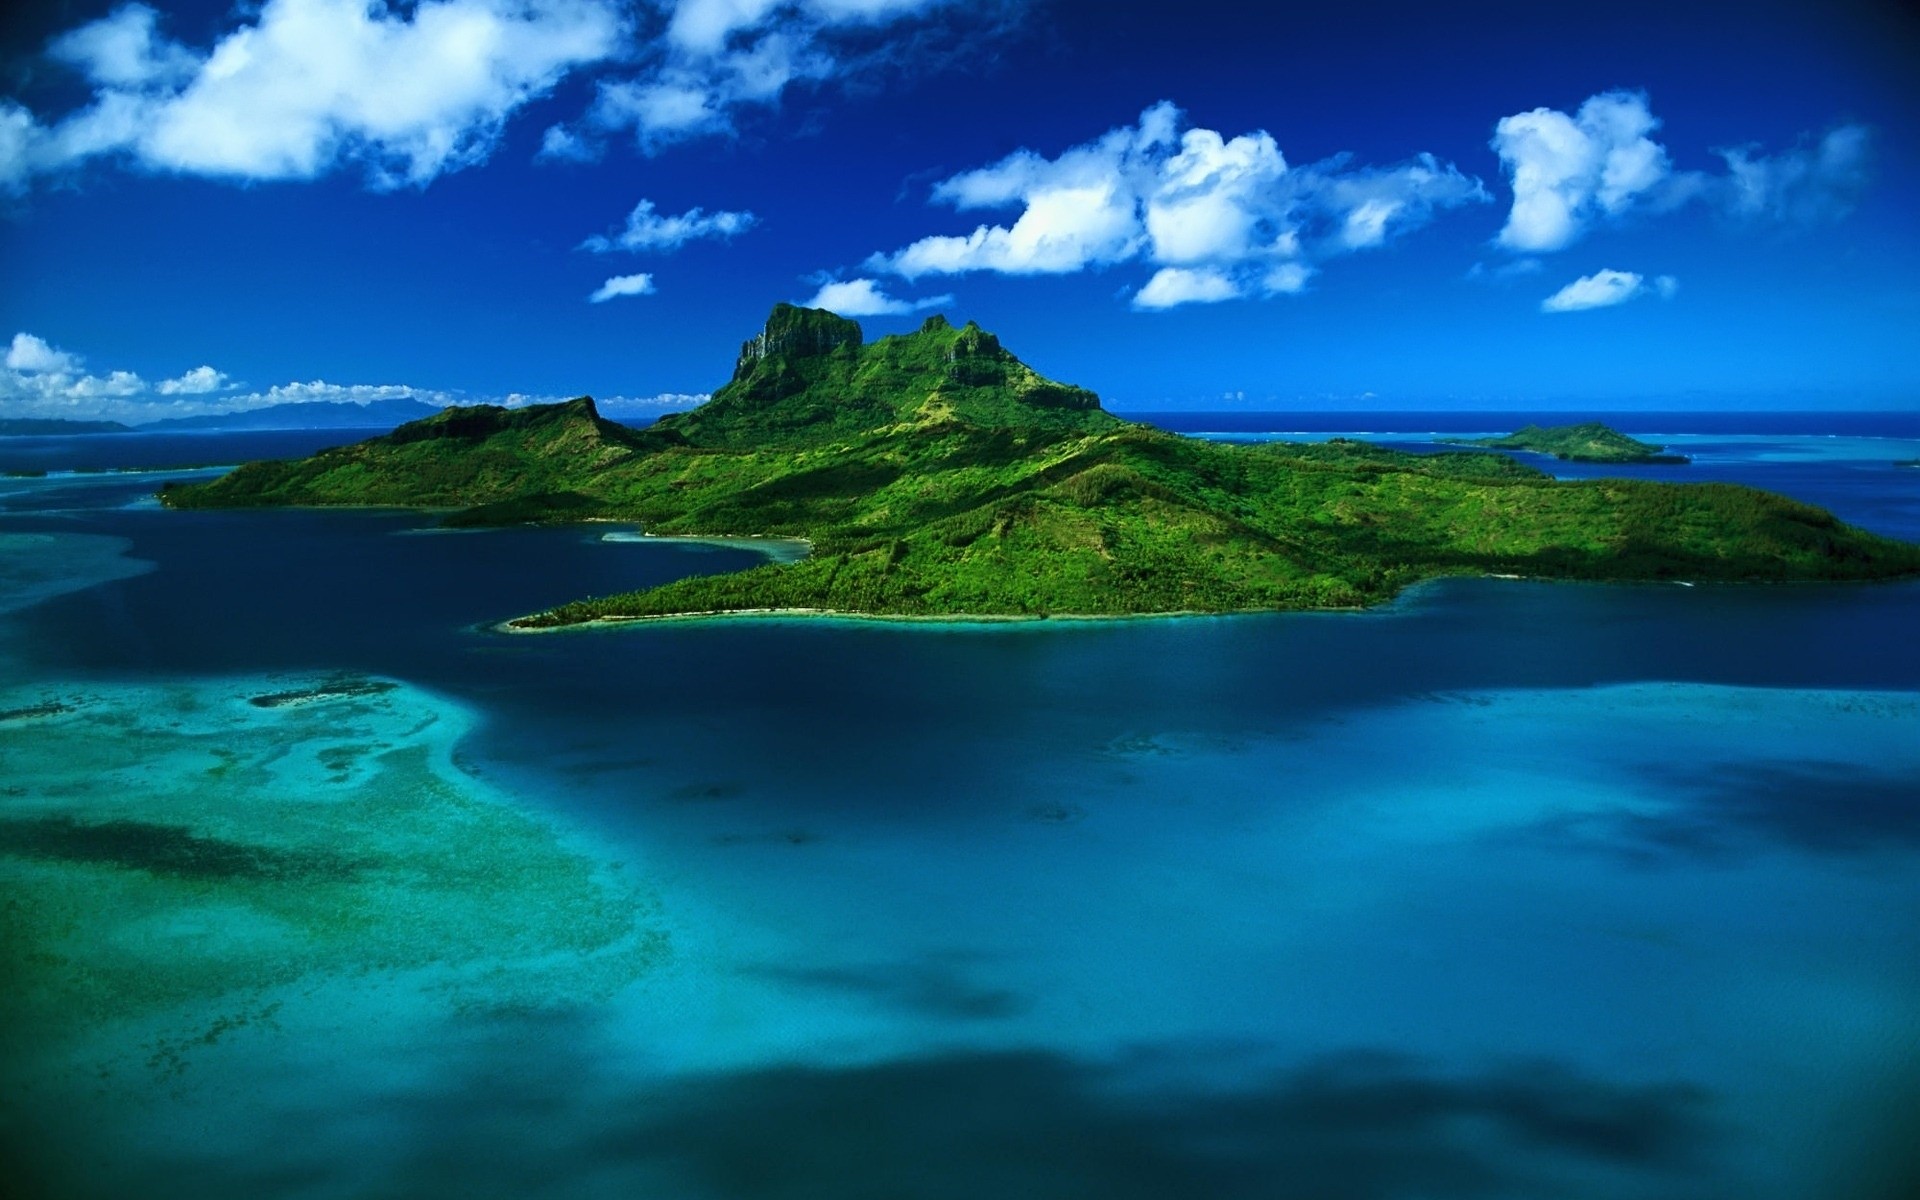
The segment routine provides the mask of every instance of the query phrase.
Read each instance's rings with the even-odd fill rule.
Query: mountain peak
[[[735,378],[740,379],[753,372],[762,361],[771,358],[801,358],[825,355],[845,346],[857,352],[864,341],[861,327],[855,322],[823,309],[806,308],[784,303],[775,305],[762,332],[744,343],[736,365]]]
[[[700,408],[662,418],[652,429],[660,435],[677,435],[696,445],[733,447],[820,444],[903,426],[1044,429],[1059,432],[1091,430],[1116,424],[1092,392],[1046,380],[1001,346],[999,339],[972,321],[957,329],[942,316],[930,316],[915,332],[865,341],[859,324],[825,310],[781,304],[775,306],[762,332],[744,343],[732,379]]]

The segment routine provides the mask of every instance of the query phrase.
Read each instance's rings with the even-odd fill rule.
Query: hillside
[[[865,344],[858,326],[828,313],[781,306],[743,350],[732,380],[705,406],[638,432],[601,419],[588,398],[543,407],[451,409],[378,438],[290,463],[254,463],[210,483],[169,487],[161,497],[172,508],[352,504],[445,508],[455,525],[604,518],[635,521],[654,534],[802,536],[815,547],[809,559],[570,604],[517,623],[543,627],[601,618],[799,608],[904,616],[1104,614],[1357,606],[1379,601],[1423,577],[1490,572],[1573,579],[1803,580],[1880,578],[1920,572],[1920,548],[1872,536],[1809,506],[1751,488],[1624,481],[1557,481],[1508,457],[1474,452],[1410,455],[1359,443],[1232,445],[1199,441],[1124,422],[1101,410],[1092,393],[1042,378],[974,325],[956,329],[936,317],[915,333]]]

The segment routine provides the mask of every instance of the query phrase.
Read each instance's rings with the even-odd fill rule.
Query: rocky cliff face
[[[770,357],[796,358],[824,355],[844,346],[857,351],[862,343],[862,331],[857,323],[824,310],[806,309],[783,303],[775,306],[763,332],[744,343],[736,367],[735,378],[746,376],[763,360]]]

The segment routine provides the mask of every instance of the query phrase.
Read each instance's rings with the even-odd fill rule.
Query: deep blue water
[[[90,471],[135,468],[168,468],[227,465],[260,459],[304,457],[324,448],[348,444],[389,431],[385,429],[341,429],[260,431],[243,433],[113,433],[78,436],[0,436],[0,473],[39,471]]]
[[[436,534],[404,513],[171,513],[142,502],[155,476],[0,480],[0,532],[105,535],[154,567],[0,617],[0,670],[49,683],[351,669],[407,681],[477,713],[460,758],[478,778],[581,827],[651,880],[673,933],[674,966],[611,1005],[465,1026],[405,1059],[406,1096],[372,1101],[345,1070],[232,1084],[250,1112],[298,1113],[297,1130],[245,1122],[173,1156],[153,1195],[1680,1197],[1832,1195],[1915,1179],[1897,1155],[1920,1075],[1920,586],[1622,587],[1448,580],[1371,614],[932,627],[796,620],[696,623],[537,637],[491,633],[491,621],[561,600],[759,561],[745,550],[603,542],[601,528]],[[1920,538],[1920,471],[1893,469],[1920,433],[1878,426],[1836,438],[1670,428],[1697,460],[1678,475],[1771,485],[1889,535]],[[98,437],[38,448],[44,466],[97,465]],[[258,443],[200,435],[209,462]]]
[[[1283,413],[1237,410],[1198,411],[1129,411],[1119,415],[1182,433],[1243,433],[1506,434],[1528,424],[1551,426],[1600,421],[1631,434],[1687,433],[1692,434],[1920,437],[1920,410],[1843,411],[1742,411],[1468,410],[1446,411],[1292,411]]]

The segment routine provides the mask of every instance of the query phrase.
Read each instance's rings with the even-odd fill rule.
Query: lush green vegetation
[[[1685,456],[1664,453],[1663,447],[1632,438],[1597,421],[1577,425],[1548,427],[1530,424],[1506,437],[1483,439],[1460,439],[1455,444],[1474,445],[1503,450],[1520,450],[1551,455],[1563,461],[1616,464],[1683,464],[1691,461]]]
[[[1920,572],[1920,549],[1847,527],[1826,512],[1750,488],[1621,480],[1557,481],[1506,456],[1467,451],[1415,456],[1360,443],[1233,445],[1199,441],[1124,422],[1101,410],[1093,394],[1042,379],[972,324],[960,330],[935,317],[916,333],[862,345],[858,326],[825,312],[778,307],[763,334],[745,345],[733,380],[704,407],[639,432],[600,419],[589,399],[513,411],[489,407],[450,410],[389,435],[294,462],[254,463],[210,483],[168,486],[161,498],[175,508],[320,503],[454,508],[450,523],[483,524],[596,518],[638,521],[652,534],[789,536],[812,541],[808,559],[565,605],[516,623],[533,628],[604,618],[773,609],[802,609],[907,616],[1107,614],[1360,606],[1434,575],[1489,572],[1576,579],[1798,580],[1879,578]]]

